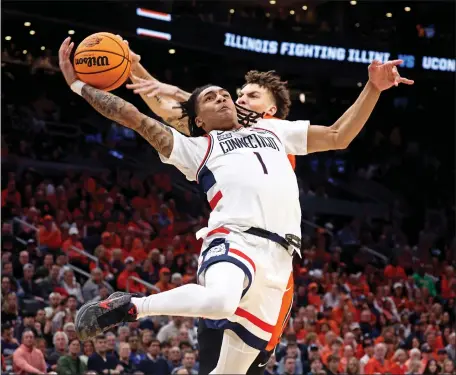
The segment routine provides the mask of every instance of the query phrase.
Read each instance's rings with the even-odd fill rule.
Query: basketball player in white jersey
[[[178,315],[211,319],[225,329],[220,357],[212,374],[236,374],[245,373],[260,351],[266,347],[279,314],[280,304],[291,270],[292,254],[300,248],[300,209],[296,179],[286,154],[306,154],[311,143],[323,150],[332,148],[345,122],[360,130],[372,111],[381,91],[400,83],[413,83],[390,72],[400,61],[390,62],[384,69],[370,70],[370,80],[357,102],[341,118],[337,128],[316,126],[310,126],[308,121],[293,122],[261,119],[252,128],[239,125],[235,105],[228,92],[220,87],[209,85],[194,91],[188,101],[181,104],[191,124],[205,131],[207,136],[189,138],[142,114],[131,104],[112,94],[98,90],[78,80],[69,58],[73,46],[67,37],[59,51],[60,67],[69,86],[99,112],[106,117],[138,132],[156,149],[165,163],[173,164],[189,179],[198,181],[206,191],[212,210],[201,253],[198,274],[199,285],[191,284],[145,298],[137,298],[127,295],[84,305],[80,310],[76,320],[78,333],[83,340],[92,337],[122,322],[150,315]]]

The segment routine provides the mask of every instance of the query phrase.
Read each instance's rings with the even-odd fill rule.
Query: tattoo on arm
[[[122,124],[128,126],[128,113],[132,106],[132,105],[119,97],[104,91],[95,88],[87,84],[83,86],[81,94],[84,99],[96,110],[105,117]]]
[[[166,157],[170,157],[173,147],[174,140],[172,130],[167,126],[157,121],[142,114],[130,103],[112,94],[94,88],[87,84],[83,86],[81,94],[86,101],[102,115],[110,119],[136,131],[145,139],[161,154]]]
[[[139,127],[136,130],[139,134],[151,144],[159,153],[168,158],[171,154],[173,148],[174,140],[173,133],[169,127],[149,117],[145,116],[142,120]]]

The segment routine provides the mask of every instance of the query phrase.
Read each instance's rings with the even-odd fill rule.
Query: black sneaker
[[[131,303],[132,295],[127,293],[117,292],[104,301],[94,302],[90,302],[82,306],[78,312],[75,321],[76,330],[80,339],[84,341],[94,337],[124,322],[134,322],[137,318],[137,311],[135,305]]]
[[[107,300],[111,300],[125,295],[129,295],[133,297],[140,297],[140,295],[135,293],[135,294],[124,292],[117,291],[108,296]],[[90,305],[94,305],[100,302],[101,301],[90,301],[85,304],[86,308],[87,307]],[[82,315],[78,313],[75,319],[75,326],[78,326],[80,316]]]

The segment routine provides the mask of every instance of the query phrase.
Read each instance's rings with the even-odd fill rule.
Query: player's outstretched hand
[[[178,87],[163,83],[157,80],[146,80],[133,76],[136,83],[126,85],[127,88],[132,90],[136,94],[143,94],[149,97],[153,97],[157,95],[163,96],[167,96],[171,97],[175,95]]]
[[[140,62],[141,58],[141,56],[133,52],[129,46],[129,42],[121,37],[121,36],[117,34],[116,36],[129,47],[131,62],[132,67],[134,67],[134,65]]]
[[[71,64],[70,57],[71,53],[75,43],[71,42],[71,37],[67,37],[63,42],[59,50],[59,66],[63,74],[66,81],[69,86],[77,80],[77,76],[72,63]]]
[[[405,84],[410,85],[414,84],[415,81],[404,78],[400,76],[398,71],[397,66],[402,64],[404,60],[395,60],[389,61],[383,64],[377,60],[373,60],[368,68],[369,80],[379,91],[383,91],[400,84]]]

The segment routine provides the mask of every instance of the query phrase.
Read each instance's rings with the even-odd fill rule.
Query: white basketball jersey
[[[212,230],[221,226],[242,231],[252,227],[262,228],[280,235],[291,234],[301,237],[300,223],[301,217],[297,179],[286,154],[303,155],[307,154],[307,134],[309,125],[309,121],[299,121],[293,122],[274,119],[258,120],[256,126],[229,131],[213,131],[205,137],[187,138],[173,129],[174,143],[172,153],[168,159],[160,156],[165,163],[173,164],[190,180],[196,180],[205,192],[212,210],[210,215],[208,229]]]

